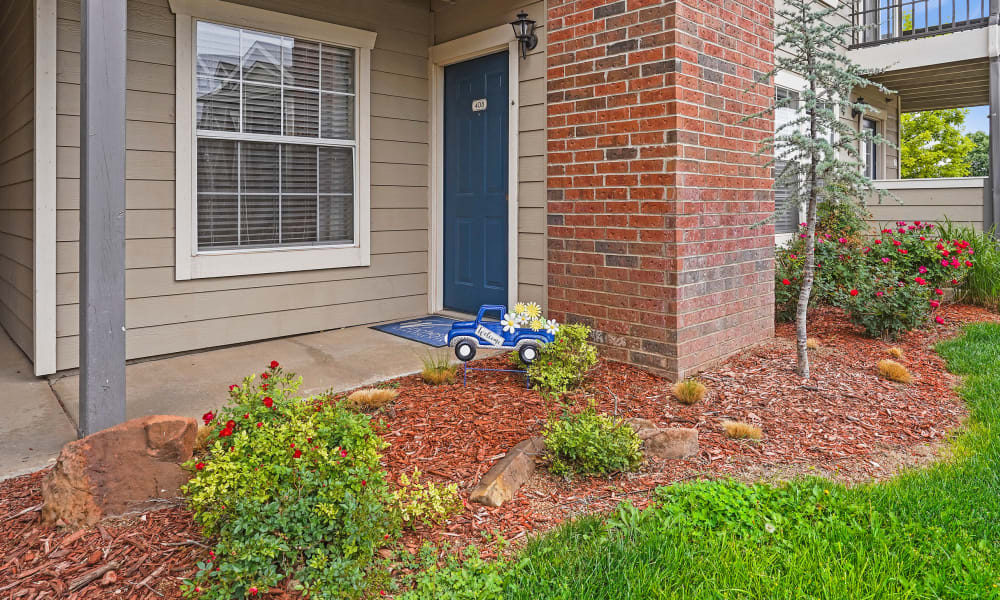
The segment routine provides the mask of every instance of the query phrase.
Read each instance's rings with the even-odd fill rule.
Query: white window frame
[[[370,164],[370,63],[377,33],[217,0],[169,0],[171,10],[176,14],[176,221],[175,280],[364,266],[369,266],[371,261]],[[357,111],[355,177],[355,239],[351,245],[285,247],[200,251],[197,246],[196,171],[195,96],[194,92],[196,24],[199,20],[354,48],[357,58],[356,107]]]

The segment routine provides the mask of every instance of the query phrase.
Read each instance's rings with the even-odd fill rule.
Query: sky
[[[977,131],[989,132],[988,115],[988,106],[971,107],[965,122],[965,129],[968,134]]]

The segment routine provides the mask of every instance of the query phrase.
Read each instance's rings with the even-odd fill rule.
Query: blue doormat
[[[452,325],[458,320],[435,315],[387,324],[374,326],[370,328],[401,337],[423,343],[433,347],[443,347],[448,345],[447,337]]]

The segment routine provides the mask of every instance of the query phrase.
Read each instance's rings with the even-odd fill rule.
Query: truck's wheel
[[[457,343],[454,350],[456,358],[464,363],[470,361],[475,357],[476,351],[476,345],[471,342],[466,340],[462,340]]]
[[[528,365],[534,362],[539,357],[539,348],[536,344],[528,343],[521,346],[518,350],[519,357],[521,361]]]

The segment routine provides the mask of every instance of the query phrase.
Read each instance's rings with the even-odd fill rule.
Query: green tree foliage
[[[962,108],[906,113],[902,115],[901,152],[902,176],[906,178],[963,177],[971,175],[970,154],[976,147],[976,143],[962,131],[969,110]]]
[[[968,136],[974,144],[974,146],[968,155],[968,159],[971,169],[970,176],[985,177],[989,175],[989,135],[981,131],[977,131]]]

